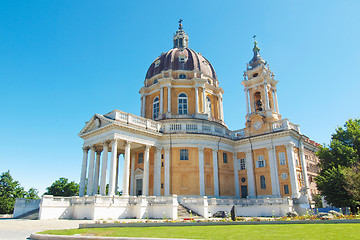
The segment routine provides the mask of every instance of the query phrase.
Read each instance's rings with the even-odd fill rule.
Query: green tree
[[[54,182],[50,187],[47,187],[47,191],[45,194],[56,196],[62,196],[66,197],[78,195],[79,193],[79,184],[75,183],[74,181],[68,182],[68,179],[66,178],[60,178]]]
[[[34,188],[30,188],[26,193],[26,194],[25,198],[28,199],[39,199],[39,195],[38,197],[39,192],[38,190]]]
[[[360,152],[360,119],[349,119],[343,127],[338,127],[332,136],[330,145],[321,147],[317,154],[320,160],[320,166],[321,170],[319,175],[316,179],[316,182],[319,189],[327,202],[337,207],[342,207],[349,206],[353,208],[359,205],[360,200],[359,197],[359,189],[355,186],[360,183],[359,164],[360,160],[359,156]]]
[[[26,194],[26,192],[23,187],[20,186],[19,182],[14,180],[10,174],[10,171],[6,171],[8,172],[3,172],[0,177],[0,214],[10,214],[12,213],[14,209],[15,199],[18,198],[23,198]]]

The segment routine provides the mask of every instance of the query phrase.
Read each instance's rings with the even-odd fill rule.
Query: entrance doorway
[[[141,179],[136,179],[136,196],[141,196],[142,194],[142,190],[143,180]]]
[[[247,186],[241,186],[241,198],[246,198],[248,195]]]

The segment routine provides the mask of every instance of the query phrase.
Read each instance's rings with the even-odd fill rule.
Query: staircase
[[[15,219],[22,219],[37,220],[39,216],[39,208],[35,209],[31,211],[27,212],[16,217]]]
[[[198,219],[202,218],[202,216],[188,208],[183,205],[180,204],[180,202],[177,209],[178,215],[178,219]]]

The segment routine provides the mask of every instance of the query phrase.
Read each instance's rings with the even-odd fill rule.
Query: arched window
[[[262,189],[266,189],[266,185],[265,178],[262,174],[260,177],[261,190]]]
[[[205,101],[206,105],[206,112],[211,118],[211,101],[209,97],[206,97],[206,103]]]
[[[180,93],[178,97],[178,114],[188,114],[188,102],[187,95],[184,93]]]
[[[156,119],[158,117],[159,113],[159,97],[155,97],[153,101],[153,119]]]

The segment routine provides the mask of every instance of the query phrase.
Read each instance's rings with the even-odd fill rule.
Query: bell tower
[[[257,44],[256,37],[254,35],[254,40],[253,57],[247,65],[247,69],[244,73],[244,79],[242,83],[245,92],[247,112],[246,119],[246,127],[249,135],[255,135],[263,133],[271,130],[270,123],[282,119],[279,111],[276,86],[278,82],[274,78],[274,74],[270,71],[269,66],[265,60],[260,55],[260,49]]]

